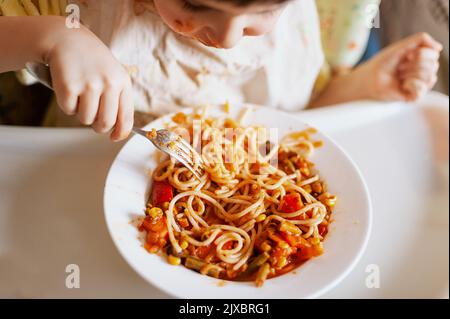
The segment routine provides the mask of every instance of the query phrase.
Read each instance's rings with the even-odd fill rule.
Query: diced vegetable
[[[262,214],[258,216],[255,221],[256,221],[257,223],[262,222],[268,217],[264,214]]]
[[[220,273],[223,269],[219,267],[205,262],[196,258],[191,257],[187,257],[184,265],[188,268],[202,273],[203,274],[214,277],[218,278],[220,274]]]
[[[321,194],[323,192],[323,188],[322,183],[318,182],[316,182],[312,184],[312,190],[316,193]]]
[[[261,287],[264,283],[268,276],[270,272],[270,264],[268,263],[266,263],[261,266],[260,267],[256,276],[256,281],[255,279],[256,285],[257,287]]]
[[[147,232],[145,248],[151,253],[155,253],[165,246],[168,240],[168,231],[166,225],[166,220],[164,216],[156,220],[149,216],[147,216],[142,223],[139,228],[142,232],[144,230]]]
[[[169,263],[170,264],[176,266],[181,264],[181,258],[171,255],[168,255],[167,259]]]
[[[310,259],[314,257],[320,256],[323,252],[323,248],[321,244],[318,245],[310,246],[309,247],[305,246],[301,247],[298,252],[297,255],[297,256],[300,261],[304,261]]]
[[[253,273],[254,272],[270,258],[270,255],[266,252],[264,252],[256,257],[249,265],[246,271],[242,273],[242,276],[247,276]]]
[[[283,232],[295,235],[298,235],[302,233],[300,229],[296,226],[293,224],[289,222],[283,222],[280,227],[280,231]]]
[[[212,248],[211,245],[209,246],[202,246],[198,247],[195,251],[195,255],[199,258],[202,259],[206,258],[211,251]]]
[[[328,231],[328,229],[327,225],[323,224],[319,224],[318,227],[319,235],[323,237],[327,235]]]
[[[306,246],[310,246],[309,242],[305,239],[299,235],[294,235],[286,233],[281,233],[281,235],[287,243],[289,243],[290,246],[300,248]]]
[[[285,241],[281,241],[279,242],[278,243],[278,247],[279,247],[283,249],[289,249],[290,245],[286,242]]]
[[[325,205],[331,208],[335,206],[337,202],[337,196],[329,194],[330,193],[325,193],[321,195],[320,195],[318,199]]]
[[[184,240],[180,243],[180,247],[183,249],[187,249],[189,245],[189,243],[185,240]]]
[[[173,196],[173,189],[171,185],[166,182],[162,181],[155,181],[153,182],[152,191],[152,204],[155,205],[159,205],[172,200]]]
[[[206,265],[206,263],[201,260],[191,257],[187,257],[189,258],[186,258],[185,266],[188,268],[195,270],[200,271],[202,267]]]
[[[296,193],[294,194],[289,194],[283,197],[281,204],[281,211],[284,213],[292,213],[301,210],[304,206],[300,196],[301,195]]]
[[[267,241],[265,241],[260,245],[260,249],[265,252],[269,252],[272,248]]]
[[[163,212],[160,208],[156,207],[151,208],[147,209],[145,213],[153,219],[155,219],[159,218],[163,216]]]

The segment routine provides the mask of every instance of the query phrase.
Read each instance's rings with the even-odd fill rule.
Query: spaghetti
[[[323,241],[328,231],[332,210],[336,203],[336,196],[329,194],[309,158],[322,143],[311,140],[311,135],[315,133],[314,129],[288,134],[276,146],[268,140],[267,130],[257,126],[243,126],[240,121],[235,121],[227,117],[219,118],[207,118],[204,112],[197,111],[190,115],[180,113],[174,116],[172,126],[168,129],[184,130],[186,139],[193,141],[193,146],[201,150],[201,158],[205,164],[203,177],[199,180],[186,168],[170,158],[163,159],[153,173],[152,195],[145,211],[146,215],[139,228],[147,233],[145,247],[150,253],[165,252],[170,264],[177,265],[181,264],[203,274],[227,280],[255,281],[257,286],[261,286],[265,280],[288,272],[308,260],[323,253]]]

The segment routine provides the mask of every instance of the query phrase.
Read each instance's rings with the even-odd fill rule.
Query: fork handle
[[[53,90],[52,79],[50,69],[46,64],[30,62],[25,65],[26,70],[42,84],[48,88],[52,90]]]

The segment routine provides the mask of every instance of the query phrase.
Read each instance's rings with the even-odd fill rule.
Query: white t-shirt
[[[292,111],[302,109],[309,101],[314,84],[324,59],[321,46],[319,21],[314,0],[301,0],[290,3],[282,14],[274,30],[269,34],[258,37],[244,37],[235,48],[227,50],[206,47],[198,42],[179,35],[168,28],[151,6],[145,6],[145,0],[79,0],[82,22],[110,47],[116,58],[127,67],[130,72],[135,92],[135,106],[136,110],[157,116],[188,106],[196,106],[208,104],[235,103],[247,102],[266,105]]]

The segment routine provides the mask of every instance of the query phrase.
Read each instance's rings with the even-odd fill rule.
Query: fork
[[[204,163],[201,157],[192,146],[188,143],[180,136],[166,129],[146,131],[133,125],[132,131],[136,134],[143,136],[153,143],[154,146],[163,152],[174,158],[186,167],[196,178],[200,180],[204,173]],[[26,70],[42,84],[53,91],[51,75],[50,70],[48,66],[40,63],[26,63]]]
[[[146,138],[154,144],[154,146],[163,152],[174,158],[181,163],[192,172],[195,177],[200,180],[204,173],[204,163],[201,157],[191,145],[184,139],[180,136],[166,129],[146,131],[136,127],[133,127],[133,132]]]

